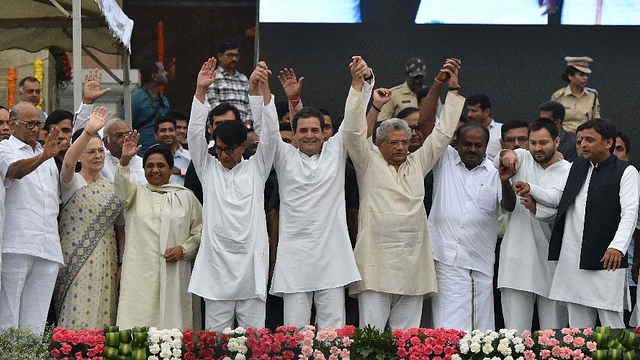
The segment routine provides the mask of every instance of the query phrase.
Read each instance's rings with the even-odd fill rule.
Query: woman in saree
[[[135,132],[125,137],[121,158],[114,177],[114,186],[116,194],[125,205],[125,226],[126,236],[117,320],[117,325],[124,329],[136,326],[154,326],[160,329],[178,328],[183,329],[193,328],[192,296],[187,291],[191,273],[192,262],[198,250],[202,227],[202,207],[193,193],[183,186],[169,183],[174,160],[170,149],[161,145],[154,145],[146,151],[143,157],[143,164],[147,185],[141,185],[132,178],[129,168],[129,161],[141,149],[138,145],[139,134]]]
[[[123,210],[123,204],[116,198],[111,180],[99,176],[104,163],[105,154],[101,139],[97,133],[104,125],[111,113],[104,107],[98,107],[92,115],[86,127],[65,154],[60,175],[60,182],[63,205],[59,215],[59,231],[65,266],[60,269],[54,293],[54,301],[60,326],[75,330],[80,329],[101,328],[115,323],[117,304],[117,286],[118,252],[115,225]],[[78,161],[82,165],[79,173],[74,172]]]

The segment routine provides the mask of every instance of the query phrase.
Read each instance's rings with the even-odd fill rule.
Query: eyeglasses
[[[236,149],[240,147],[239,145],[237,146],[224,148],[217,146],[216,147],[216,153],[219,155],[223,152],[227,154],[228,155],[233,155],[233,153]]]
[[[83,152],[83,154],[88,155],[92,157],[93,157],[96,155],[104,155],[105,151],[104,148],[98,148],[100,149],[96,149]]]
[[[124,139],[124,138],[132,133],[130,130],[129,132],[119,133],[114,134],[113,137],[114,140],[120,140]]]
[[[26,128],[29,129],[34,129],[34,127],[43,128],[45,124],[42,122],[38,120],[36,121],[27,121],[29,122],[22,121],[18,119],[12,119],[16,122],[25,125]]]
[[[417,133],[417,131],[421,131],[423,127],[420,123],[419,125],[411,126],[408,127],[413,131],[415,130]]]
[[[385,141],[392,147],[396,147],[399,145],[401,145],[403,147],[408,147],[410,142],[407,140],[401,141],[397,140],[394,140],[390,141]]]
[[[231,59],[234,58],[239,58],[239,53],[224,53],[226,54],[222,54],[226,57]]]

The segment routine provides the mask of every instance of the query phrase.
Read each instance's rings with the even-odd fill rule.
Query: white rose
[[[473,342],[470,346],[470,348],[471,352],[475,353],[479,353],[481,348],[480,344],[477,342]]]
[[[149,351],[153,354],[158,354],[160,351],[160,346],[156,343],[154,343],[149,346]]]
[[[494,350],[493,346],[489,343],[486,343],[482,348],[483,353],[488,354],[489,354]]]
[[[242,334],[246,333],[246,332],[245,328],[244,328],[240,326],[236,328],[235,331],[236,334]]]
[[[515,351],[519,353],[523,353],[524,352],[526,348],[524,344],[520,343],[519,343],[515,345]]]
[[[468,344],[464,343],[465,344],[460,344],[460,353],[465,354],[467,354],[469,350],[469,348]],[[453,358],[451,359],[453,360]]]
[[[242,354],[236,354],[235,359],[236,360],[246,360],[246,357]]]

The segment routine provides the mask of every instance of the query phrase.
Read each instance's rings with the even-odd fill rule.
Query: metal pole
[[[82,29],[81,18],[82,0],[73,0],[73,6],[72,10],[73,18],[72,24],[73,24],[73,67],[73,83],[74,105],[74,110],[79,107],[82,100],[82,90],[83,86],[82,69]]]

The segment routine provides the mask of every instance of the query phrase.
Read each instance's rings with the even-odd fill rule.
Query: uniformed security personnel
[[[408,60],[405,66],[405,81],[403,84],[393,87],[390,101],[379,109],[375,108],[379,112],[377,120],[379,122],[391,118],[396,117],[399,112],[408,107],[419,107],[418,105],[416,92],[421,88],[425,86],[426,74],[426,66],[422,59],[415,57]]]
[[[600,106],[597,90],[585,86],[588,78],[587,74],[591,74],[590,64],[594,61],[589,57],[574,57],[566,56],[567,66],[565,71],[561,76],[562,80],[569,82],[567,86],[554,92],[551,99],[564,105],[566,112],[563,127],[567,132],[575,133],[577,127],[588,120],[600,117]]]

